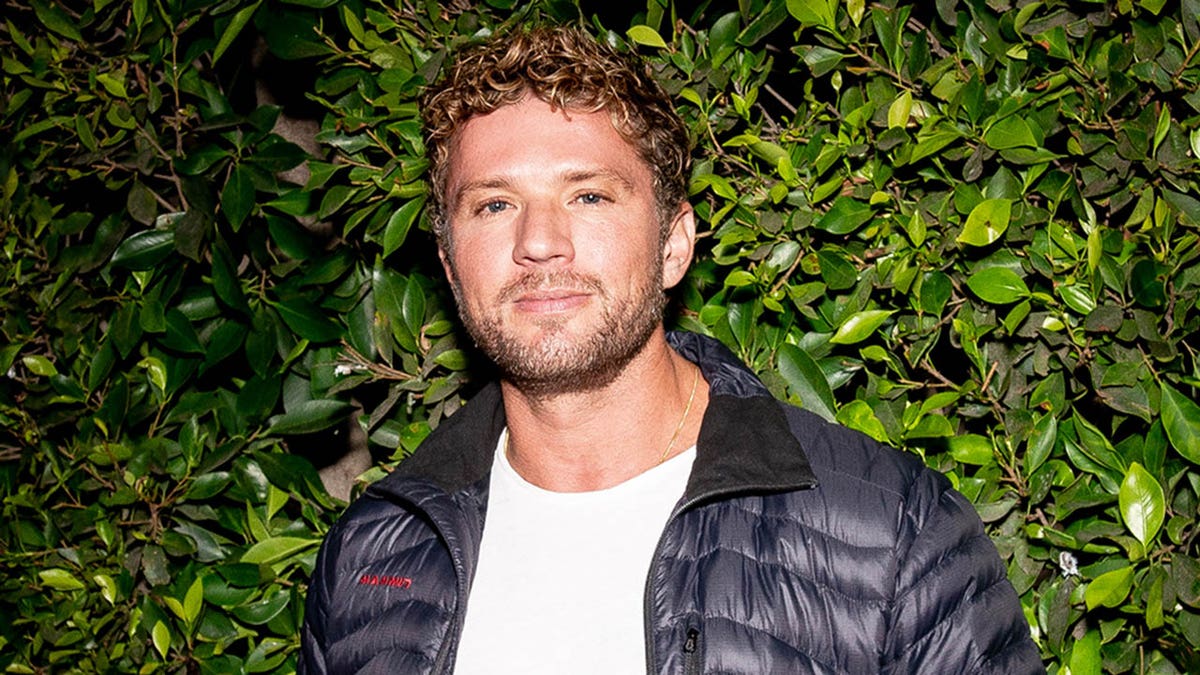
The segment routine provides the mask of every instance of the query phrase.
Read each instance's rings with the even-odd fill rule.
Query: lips
[[[583,275],[561,271],[549,273],[533,273],[525,275],[503,288],[499,296],[500,302],[513,304],[519,311],[534,313],[549,313],[566,311],[585,305],[593,296],[602,295],[603,287],[599,280]]]
[[[534,313],[549,313],[567,311],[578,307],[588,302],[592,294],[588,291],[573,289],[541,289],[536,291],[523,294],[514,299],[513,303],[519,311]]]

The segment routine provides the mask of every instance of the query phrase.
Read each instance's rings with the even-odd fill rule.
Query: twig
[[[786,109],[793,115],[798,114],[798,109],[779,93],[770,85],[764,83],[761,88],[768,93],[780,103]]]
[[[1187,68],[1190,63],[1200,50],[1200,41],[1197,41],[1189,51],[1185,59],[1183,59],[1179,66],[1172,76],[1172,81],[1176,86],[1180,85],[1179,81],[1183,73]]]
[[[848,44],[848,47],[858,56],[865,61],[871,66],[893,79],[905,89],[916,92],[920,89],[919,85],[905,80],[902,75],[877,61],[858,46],[853,44]]]
[[[408,381],[416,378],[414,375],[374,362],[368,359],[350,345],[344,338],[341,342],[344,349],[343,353],[338,359],[355,371],[367,371],[377,379]]]
[[[959,385],[957,385],[942,374],[931,364],[927,360],[923,360],[920,366],[927,372],[933,376],[946,386],[957,389]]]
[[[998,362],[994,360],[986,375],[982,384],[981,391],[986,392],[995,373],[998,367]]]

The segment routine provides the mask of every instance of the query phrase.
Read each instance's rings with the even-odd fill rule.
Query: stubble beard
[[[612,382],[645,346],[662,321],[666,300],[661,286],[662,266],[660,260],[630,297],[614,300],[600,279],[567,271],[531,271],[502,288],[493,307],[479,310],[467,303],[455,278],[450,279],[462,322],[476,344],[499,368],[501,375],[526,395],[539,398],[596,390]],[[567,320],[556,316],[535,320],[540,332],[535,339],[523,340],[506,331],[501,322],[499,307],[527,292],[542,288],[587,290],[602,305],[600,319],[586,334],[572,335],[567,332]]]

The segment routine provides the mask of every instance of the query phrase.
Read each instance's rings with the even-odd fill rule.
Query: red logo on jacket
[[[413,580],[408,577],[388,575],[373,575],[363,574],[358,581],[359,585],[384,586],[406,589],[411,587]]]

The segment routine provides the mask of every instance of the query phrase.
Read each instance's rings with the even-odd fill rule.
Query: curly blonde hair
[[[530,93],[557,108],[584,113],[608,111],[617,132],[635,148],[654,173],[656,210],[665,231],[671,217],[687,198],[687,180],[690,169],[690,146],[686,126],[674,109],[670,98],[635,55],[624,55],[578,28],[563,26],[545,26],[495,35],[489,41],[466,50],[433,88],[427,91],[422,101],[431,186],[428,212],[439,240],[447,244],[445,190],[449,157],[456,134],[470,118],[517,103]]]

